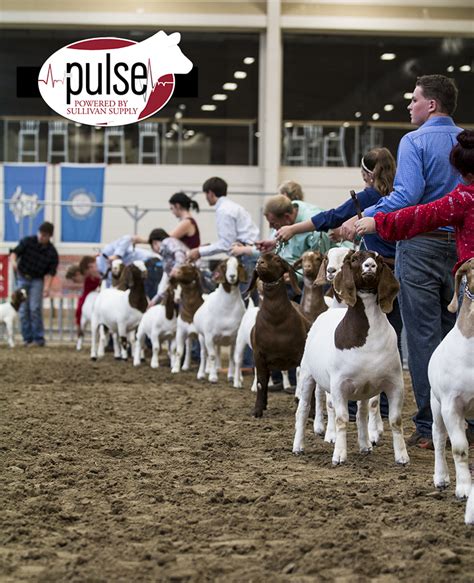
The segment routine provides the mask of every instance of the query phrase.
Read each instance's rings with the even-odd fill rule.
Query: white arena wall
[[[264,235],[268,232],[266,223],[263,219],[261,211],[264,199],[263,180],[263,171],[261,167],[246,166],[130,165],[111,165],[106,168],[104,194],[104,204],[137,205],[142,208],[162,208],[163,212],[148,212],[139,223],[138,233],[145,236],[156,226],[171,230],[176,224],[176,220],[169,211],[167,200],[177,190],[200,191],[203,181],[212,176],[220,176],[228,182],[230,197],[247,208],[259,225],[264,225]],[[307,201],[325,209],[338,205],[348,197],[350,189],[363,187],[359,168],[326,168],[280,167],[278,182],[291,179],[302,184]],[[133,220],[122,208],[105,208],[103,214],[102,243],[108,242],[133,231]],[[60,208],[47,206],[44,217],[54,222],[56,229],[55,243],[60,254],[83,254],[97,248],[99,244],[69,244],[60,242]],[[199,193],[196,198],[202,210],[198,217],[202,241],[207,242],[214,240],[216,236],[214,216],[203,195]],[[60,202],[60,171],[58,165],[49,165],[47,175],[46,202]],[[3,205],[0,205],[0,253],[7,253],[13,242],[4,242]],[[3,185],[3,166],[0,167],[1,198],[4,198]],[[231,194],[234,192],[263,193],[254,196]]]

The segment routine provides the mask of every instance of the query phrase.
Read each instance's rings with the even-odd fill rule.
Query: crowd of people
[[[301,186],[293,181],[280,185],[279,193],[266,200],[264,214],[270,228],[269,238],[263,239],[249,212],[227,196],[227,183],[222,178],[212,177],[205,181],[202,189],[209,205],[215,208],[217,241],[203,244],[194,212],[199,212],[199,205],[182,191],[169,198],[170,209],[179,222],[170,233],[161,228],[153,229],[148,237],[127,235],[105,246],[97,257],[87,256],[67,276],[84,284],[76,315],[78,323],[84,300],[108,275],[112,260],[120,258],[125,265],[137,260],[160,264],[163,274],[157,289],[150,296],[150,306],[160,302],[174,268],[189,260],[194,262],[223,253],[239,257],[249,276],[253,271],[260,253],[273,251],[293,265],[308,249],[325,253],[333,246],[352,246],[354,238],[361,237],[360,245],[383,256],[400,281],[400,294],[388,318],[397,333],[401,350],[402,327],[406,331],[411,379],[418,410],[414,416],[415,430],[407,442],[411,445],[432,450],[430,394],[427,372],[430,356],[455,323],[455,316],[446,309],[453,295],[453,274],[462,263],[474,256],[474,132],[457,127],[452,118],[457,103],[457,88],[452,80],[441,75],[431,75],[418,78],[409,108],[412,124],[419,128],[405,135],[399,145],[397,163],[387,148],[375,148],[366,153],[361,160],[361,173],[365,188],[356,194],[363,217],[357,216],[354,200],[350,198],[336,208],[324,210],[305,201]],[[41,312],[42,298],[48,295],[51,277],[56,274],[58,255],[51,241],[53,225],[44,222],[36,236],[24,238],[12,252],[11,261],[17,277],[17,286],[27,289],[28,299],[21,308],[21,329],[25,346],[44,346],[44,332]],[[474,422],[469,420],[468,435],[470,443],[474,443]],[[288,285],[288,292],[295,301],[300,300]],[[149,249],[140,248],[138,244],[149,244]]]

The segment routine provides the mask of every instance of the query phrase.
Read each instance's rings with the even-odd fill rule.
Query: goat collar
[[[284,277],[284,275],[282,275],[279,279],[273,282],[267,283],[262,281],[263,287],[267,289],[271,289],[271,288],[275,287],[280,284]]]

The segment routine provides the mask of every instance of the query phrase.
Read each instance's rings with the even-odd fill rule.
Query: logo
[[[36,193],[30,194],[23,192],[21,186],[17,186],[16,190],[10,199],[9,208],[13,215],[16,223],[19,224],[22,219],[28,217],[35,217],[41,209],[38,196]]]
[[[71,216],[76,219],[81,220],[90,218],[95,212],[97,208],[93,205],[96,201],[95,195],[82,188],[72,191],[69,197],[70,206],[68,206],[68,211]]]
[[[109,37],[98,37],[70,44],[51,55],[42,66],[38,78],[38,84],[41,95],[47,104],[60,115],[75,122],[96,126],[121,126],[137,122],[151,116],[164,107],[172,96],[175,83],[174,74],[188,74],[194,66],[178,47],[181,37],[179,33],[167,34],[162,31],[139,43],[131,40]]]

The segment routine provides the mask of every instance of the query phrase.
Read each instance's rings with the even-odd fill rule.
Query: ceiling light
[[[96,130],[100,130],[103,128],[100,126],[95,126],[94,130],[95,129]]]
[[[183,115],[182,111],[177,111],[174,116],[177,120],[182,119]]]
[[[256,138],[260,138],[261,134],[260,132],[255,132],[255,134],[254,134]]]
[[[344,122],[343,125],[343,127],[348,128],[350,126],[349,122]]]
[[[189,137],[193,137],[195,135],[195,131],[193,130],[187,130],[185,134],[185,137],[186,135],[189,139]]]
[[[413,96],[413,93],[409,92],[405,92],[407,93],[404,93],[403,97],[405,98],[403,99],[411,100]]]
[[[381,116],[377,113],[374,113],[372,116],[372,120],[377,121],[380,117]]]
[[[470,72],[471,70],[471,66],[469,65],[463,65],[459,67],[459,71],[464,72]]]
[[[216,94],[212,95],[212,100],[217,101],[224,101],[228,99],[228,96],[225,94]]]
[[[168,131],[167,133],[166,131],[165,137],[168,139],[172,138],[174,134],[174,132],[172,131]]]
[[[202,105],[201,108],[202,111],[215,111],[217,108],[217,106],[212,104],[204,104],[206,105]]]
[[[178,106],[179,110],[183,111],[186,110],[186,106],[185,104],[181,104]]]
[[[82,124],[78,122],[76,122],[75,125],[77,127],[81,127]]]
[[[384,110],[387,112],[393,111],[394,109],[394,105],[392,104],[388,104],[384,105]]]
[[[354,115],[356,118],[360,118],[362,116],[362,112],[358,111],[357,112],[356,111]]]
[[[447,72],[451,72],[450,73],[454,71],[454,66],[451,65],[447,67]]]
[[[243,59],[243,63],[246,65],[250,65],[254,63],[255,62],[255,58],[253,57],[246,57]]]
[[[394,53],[383,53],[380,57],[381,60],[386,61],[390,61],[395,59],[396,58],[396,54]]]
[[[284,126],[287,128],[291,128],[293,127],[293,123],[289,122],[285,122]]]
[[[247,77],[247,73],[243,71],[238,71],[234,72],[234,78],[239,79],[244,79]]]
[[[223,89],[225,90],[232,91],[236,89],[237,89],[238,86],[237,83],[232,82],[228,82],[223,85]]]

